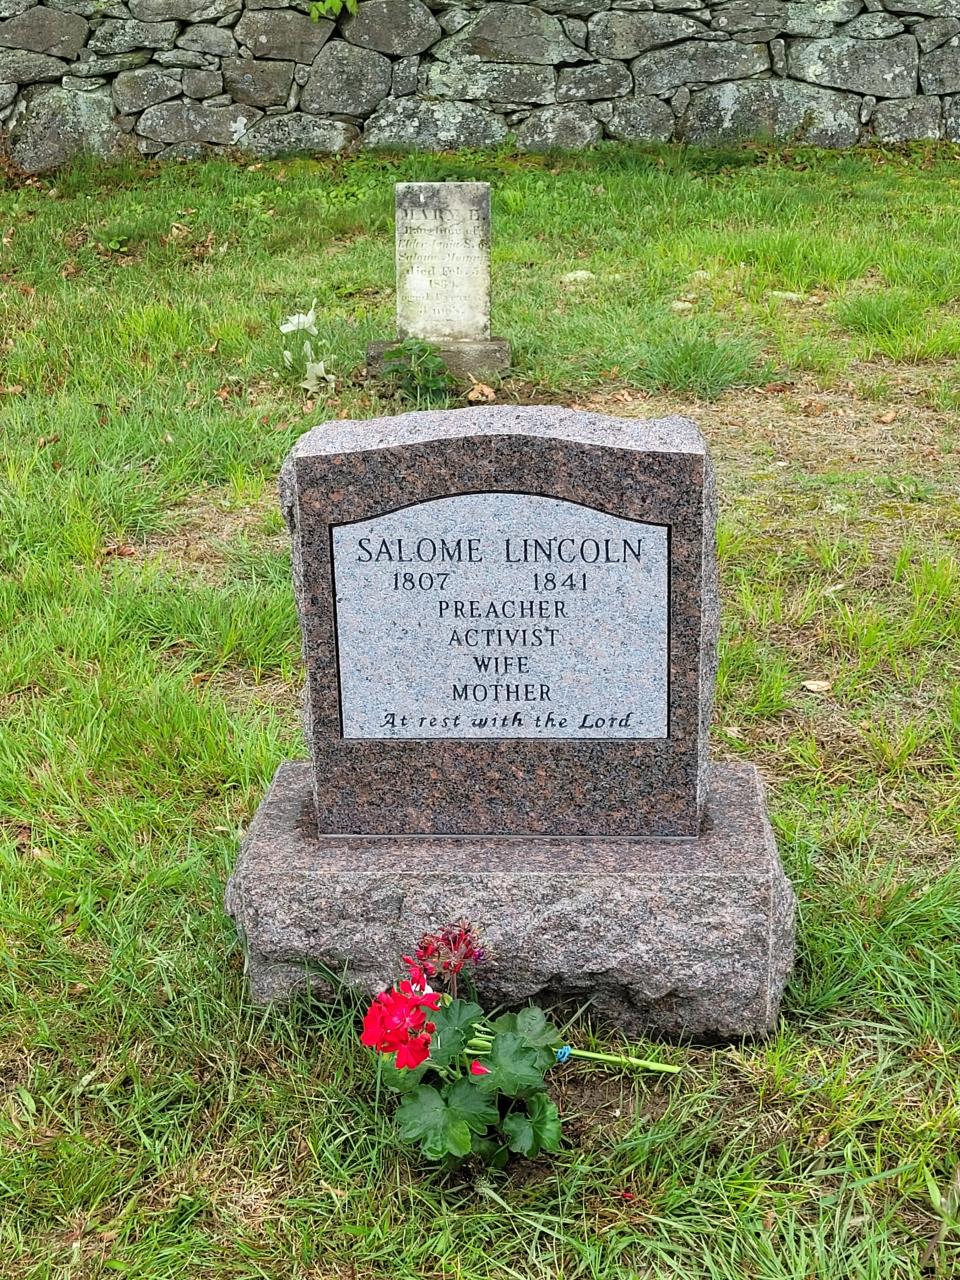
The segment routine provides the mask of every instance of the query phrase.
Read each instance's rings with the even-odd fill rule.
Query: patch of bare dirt
[[[247,672],[230,668],[219,670],[204,685],[231,706],[239,708],[262,708],[275,714],[287,723],[296,724],[302,710],[299,683],[292,685],[278,676],[258,681],[251,678]]]
[[[926,475],[934,482],[960,461],[955,441],[956,415],[930,407],[930,396],[941,375],[927,366],[907,367],[862,364],[856,371],[858,381],[847,380],[824,387],[811,374],[757,388],[737,388],[710,402],[632,388],[617,388],[589,395],[574,406],[618,416],[658,417],[679,414],[695,419],[709,441],[727,490],[734,492],[754,485],[765,474],[773,477],[786,468],[808,473],[847,472]],[[863,394],[862,386],[882,377],[890,387],[879,400]]]
[[[143,558],[159,557],[162,561],[212,584],[223,583],[230,546],[246,536],[262,550],[282,551],[287,545],[286,533],[271,534],[265,531],[278,508],[278,500],[273,486],[267,486],[263,494],[249,501],[236,504],[224,490],[206,489],[192,496],[173,513],[170,528],[147,540],[142,549]]]
[[[609,1137],[629,1129],[637,1108],[637,1100],[635,1090],[630,1078],[601,1071],[573,1069],[556,1071],[552,1078],[551,1089],[563,1120],[565,1133],[575,1139],[578,1143],[588,1139],[592,1142],[604,1134]]]

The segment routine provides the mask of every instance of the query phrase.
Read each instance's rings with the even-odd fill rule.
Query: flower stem
[[[594,1052],[571,1048],[569,1056],[620,1066],[627,1066],[632,1068],[678,1075],[680,1067],[643,1059],[630,1055],[622,1055]],[[492,1047],[493,1037],[476,1033],[468,1042],[465,1050],[468,1054],[481,1055],[490,1054]]]
[[[673,1065],[651,1061],[631,1056],[610,1054],[594,1052],[573,1048],[571,1052],[571,1057],[608,1063],[615,1065],[628,1066],[640,1069],[673,1074],[679,1073],[681,1068]]]

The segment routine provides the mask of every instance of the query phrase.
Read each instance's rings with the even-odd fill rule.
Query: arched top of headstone
[[[694,421],[678,416],[656,419],[619,418],[551,405],[514,406],[481,406],[452,410],[415,412],[387,418],[364,420],[338,420],[322,423],[300,438],[289,455],[290,459],[426,444],[441,440],[502,436],[560,440],[620,450],[705,455],[708,447]]]

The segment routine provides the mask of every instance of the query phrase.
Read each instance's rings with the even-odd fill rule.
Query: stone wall
[[[469,0],[361,0],[357,16],[312,21],[302,0],[0,0],[0,133],[15,165],[27,172],[46,172],[84,150],[109,159],[134,149],[146,156],[194,156],[212,148],[233,148],[260,158],[293,151],[332,152],[357,145],[406,149],[497,146],[512,138],[518,149],[583,148],[599,140],[684,140],[699,143],[763,136],[843,147],[871,137],[885,142],[942,137],[960,141],[960,0],[594,0],[543,0],[540,5]]]

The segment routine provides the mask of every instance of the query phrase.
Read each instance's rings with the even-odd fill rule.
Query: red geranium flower
[[[396,1055],[396,1065],[398,1069],[415,1069],[428,1058],[430,1037],[427,1033],[410,1039],[401,1046]]]
[[[430,1035],[435,1028],[435,1024],[427,1021],[427,1010],[435,1011],[439,1006],[440,994],[417,991],[409,981],[403,981],[399,986],[380,993],[374,998],[364,1018],[361,1042],[383,1054],[397,1053],[397,1066],[401,1068],[418,1065],[428,1056]]]
[[[485,961],[485,954],[476,930],[468,920],[461,920],[455,925],[450,925],[433,934],[424,934],[416,951],[416,957],[427,976],[433,976],[439,972],[454,976],[461,972],[465,964],[479,965]]]
[[[434,970],[426,965],[420,966],[411,956],[403,956],[402,959],[409,972],[409,983],[414,990],[432,995],[432,989],[429,985],[428,978],[434,975]],[[401,982],[401,988],[405,985]]]
[[[478,1060],[475,1060],[471,1062],[469,1069],[471,1074],[475,1076],[482,1076],[490,1073],[490,1069]]]

